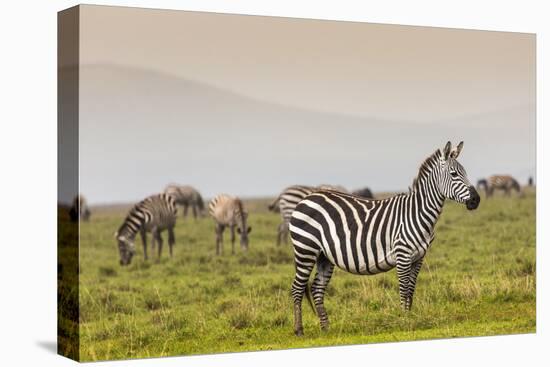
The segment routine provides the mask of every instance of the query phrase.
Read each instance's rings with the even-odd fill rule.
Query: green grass
[[[448,202],[436,230],[436,239],[426,258],[419,279],[412,312],[400,311],[396,271],[374,276],[357,276],[336,270],[327,291],[326,304],[331,323],[329,332],[321,333],[315,315],[304,301],[304,337],[294,337],[290,287],[294,273],[291,245],[276,247],[275,242],[279,215],[264,210],[269,200],[248,203],[252,229],[249,253],[243,253],[237,245],[237,254],[230,255],[229,236],[226,232],[225,257],[215,257],[214,223],[209,217],[196,221],[178,219],[174,257],[170,260],[166,243],[161,260],[143,261],[140,238],[135,240],[138,253],[129,267],[121,268],[113,234],[126,213],[114,210],[95,211],[91,222],[81,225],[80,313],[81,331],[80,355],[82,360],[99,360],[258,350],[502,334],[534,332],[536,327],[535,302],[535,195],[531,193],[524,198],[496,198],[483,201],[477,211],[469,212],[462,206]]]

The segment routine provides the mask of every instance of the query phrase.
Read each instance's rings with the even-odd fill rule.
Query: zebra
[[[312,186],[298,185],[294,185],[284,189],[281,193],[269,207],[270,211],[275,211],[277,208],[280,213],[282,221],[278,226],[277,245],[279,246],[283,237],[286,244],[288,241],[288,226],[292,212],[293,212],[297,204],[307,196],[316,190],[317,188]]]
[[[216,255],[223,254],[223,233],[227,225],[230,229],[232,248],[232,254],[235,254],[235,226],[240,238],[241,247],[244,251],[248,250],[249,244],[249,240],[248,236],[251,231],[251,227],[247,225],[248,214],[244,207],[242,200],[238,198],[225,194],[219,194],[210,201],[209,206],[209,212],[216,224]]]
[[[316,189],[323,190],[329,190],[336,191],[344,193],[348,193],[348,190],[342,186],[340,185],[335,185],[324,184],[317,186]]]
[[[399,283],[400,304],[406,310],[410,310],[417,278],[424,257],[434,238],[434,227],[442,211],[445,198],[464,204],[468,210],[477,209],[481,198],[467,179],[465,169],[457,160],[463,146],[463,141],[453,150],[449,141],[442,150],[437,150],[422,163],[418,174],[408,192],[382,200],[364,199],[351,195],[330,191],[318,191],[309,195],[297,205],[292,215],[289,227],[295,255],[295,275],[291,289],[294,306],[294,330],[296,335],[303,335],[301,303],[305,292],[309,302],[319,318],[322,330],[328,329],[328,318],[324,305],[324,295],[335,266],[353,274],[370,275],[388,271],[396,266]],[[318,268],[310,289],[309,278],[315,264]]]
[[[160,259],[162,250],[163,240],[161,236],[161,232],[166,229],[168,230],[168,240],[170,256],[173,257],[173,246],[175,242],[174,227],[176,222],[177,212],[176,204],[173,197],[164,193],[149,196],[134,206],[129,212],[123,223],[115,233],[115,238],[117,239],[120,256],[120,266],[129,265],[135,253],[134,239],[138,232],[140,233],[143,245],[144,259],[148,259],[147,249],[146,232],[152,232],[152,249],[155,249],[155,242],[158,242],[158,258]]]
[[[486,188],[486,192],[488,197],[492,196],[495,190],[504,190],[505,195],[509,196],[511,191],[514,190],[519,194],[521,194],[521,189],[519,184],[517,180],[515,180],[512,176],[508,175],[494,175],[489,177]]]
[[[197,190],[191,186],[185,185],[181,185],[171,184],[166,187],[164,192],[174,197],[176,204],[183,207],[183,212],[182,214],[184,218],[187,217],[188,208],[192,207],[193,217],[197,220],[197,214],[202,217],[204,214],[204,203],[201,195],[198,190]]]
[[[87,204],[87,199],[81,194],[79,194],[74,197],[69,213],[71,221],[77,222],[80,217],[84,221],[88,221],[91,215],[91,213]]]
[[[477,181],[476,188],[478,190],[484,190],[484,191],[487,197],[488,195],[488,181],[485,179],[480,179]]]
[[[352,192],[353,195],[361,197],[367,199],[373,199],[374,197],[371,190],[367,187],[361,189],[359,189]]]

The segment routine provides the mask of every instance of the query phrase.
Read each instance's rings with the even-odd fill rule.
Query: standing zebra
[[[406,311],[411,308],[416,281],[424,257],[434,238],[434,227],[442,211],[445,198],[466,204],[467,209],[472,210],[478,207],[481,198],[468,180],[463,166],[456,160],[463,146],[462,141],[453,151],[449,141],[443,150],[437,150],[423,162],[409,192],[381,200],[371,200],[332,191],[318,191],[308,196],[297,205],[292,215],[289,227],[294,248],[296,273],[291,287],[294,304],[295,335],[303,335],[301,303],[305,292],[316,310],[322,330],[328,329],[328,318],[324,305],[324,294],[335,266],[353,274],[370,275],[388,271],[396,266],[399,283],[400,304]],[[311,286],[312,300],[309,291],[309,277],[316,263],[317,271]]]
[[[248,214],[242,202],[239,198],[230,196],[226,194],[219,194],[210,201],[209,206],[209,212],[216,222],[216,255],[223,254],[223,233],[227,225],[230,229],[232,248],[232,254],[235,254],[235,227],[237,227],[237,231],[240,236],[240,240],[241,248],[245,251],[248,249],[249,243],[248,235],[251,231],[251,227],[247,225],[247,220]]]
[[[196,220],[197,215],[204,216],[204,203],[201,195],[198,190],[197,190],[191,186],[185,185],[180,185],[172,184],[167,186],[164,192],[174,197],[176,204],[183,207],[183,218],[187,217],[188,208],[191,207],[192,208],[193,216]]]
[[[79,194],[80,195],[75,196],[72,203],[69,213],[72,222],[77,222],[80,217],[84,221],[88,221],[90,217],[91,213],[87,204],[87,201],[83,195]]]
[[[374,199],[374,197],[371,190],[367,187],[364,187],[366,188],[359,189],[352,192],[353,195],[361,197],[367,199]]]
[[[129,265],[135,253],[134,239],[138,232],[140,232],[142,240],[145,261],[148,259],[147,251],[146,232],[152,232],[152,248],[154,249],[156,241],[158,244],[158,256],[160,259],[163,242],[161,232],[166,229],[168,230],[168,240],[170,256],[172,257],[173,253],[173,246],[175,242],[174,230],[177,214],[177,208],[173,197],[163,193],[161,194],[153,195],[146,198],[134,206],[129,212],[123,223],[115,234],[118,244],[121,265]]]
[[[508,196],[512,190],[515,190],[518,194],[522,192],[519,184],[517,180],[515,180],[512,176],[508,175],[493,175],[488,178],[487,187],[486,191],[488,197],[492,196],[495,190],[503,190],[506,196]]]
[[[286,244],[288,241],[288,226],[292,214],[297,204],[307,196],[316,190],[316,188],[311,186],[296,185],[285,188],[273,203],[269,207],[270,210],[275,211],[275,208],[278,208],[281,216],[282,222],[278,225],[277,245],[279,246],[283,237]]]

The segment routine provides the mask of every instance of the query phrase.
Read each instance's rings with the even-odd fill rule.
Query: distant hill
[[[286,185],[297,183],[334,183],[353,188],[369,186],[378,191],[406,189],[423,158],[450,139],[454,142],[466,141],[462,160],[473,178],[497,172],[529,172],[534,166],[534,149],[528,145],[535,140],[529,130],[523,127],[529,122],[517,122],[526,115],[524,111],[498,111],[494,113],[434,123],[416,123],[324,113],[261,101],[201,83],[155,72],[108,65],[82,66],[80,87],[81,187],[92,202],[131,201],[162,189],[166,183],[174,181],[196,184],[207,196],[223,191],[251,196],[273,195]]]

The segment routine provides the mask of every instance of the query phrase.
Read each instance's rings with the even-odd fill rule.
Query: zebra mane
[[[241,214],[244,214],[245,212],[244,207],[243,209],[243,204],[241,200],[242,199],[236,198],[235,201],[237,205],[238,209]]]
[[[419,170],[417,175],[414,179],[412,184],[409,188],[409,193],[415,192],[419,187],[420,182],[422,178],[427,176],[431,172],[434,162],[440,158],[442,153],[440,149],[437,149],[435,152],[425,159],[421,165],[420,164]]]

